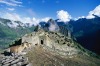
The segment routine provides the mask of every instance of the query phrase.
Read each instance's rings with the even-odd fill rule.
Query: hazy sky
[[[37,20],[36,18],[40,19],[44,18],[48,18],[50,17],[55,19],[60,18],[66,17],[67,18],[69,17],[69,19],[72,18],[76,18],[84,16],[87,16],[91,10],[92,12],[96,7],[100,5],[100,0],[0,0],[0,17],[8,18],[13,19],[18,19],[20,20],[22,18],[26,18],[28,20],[30,19]],[[12,17],[15,16],[15,18]],[[65,20],[67,21],[69,20]],[[62,16],[63,15],[65,16]]]

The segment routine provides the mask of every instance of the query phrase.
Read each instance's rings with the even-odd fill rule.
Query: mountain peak
[[[48,22],[54,22],[54,20],[53,19],[49,19]]]

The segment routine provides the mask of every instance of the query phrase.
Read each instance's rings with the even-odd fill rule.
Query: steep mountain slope
[[[42,45],[40,41],[39,43],[38,40],[38,38],[37,38],[37,41],[38,43],[37,44],[33,44],[36,43],[36,41],[33,42],[35,43],[32,43],[33,47],[32,46],[29,52],[28,52],[26,56],[28,57],[29,61],[30,62],[31,62],[33,66],[42,66],[40,65],[47,66],[98,66],[100,65],[99,61],[100,63],[100,59],[99,56],[98,56],[95,54],[85,49],[80,45],[71,39],[70,37],[62,35],[61,33],[55,32],[48,32],[41,31],[37,32],[34,32],[29,35],[26,36],[27,40],[24,41],[26,41],[30,43],[32,40],[30,39],[29,41],[28,37],[30,37],[35,36],[32,38],[34,38],[34,41],[36,36],[37,37],[39,37],[39,38],[42,37],[42,39],[43,40],[44,40],[44,42]],[[43,36],[45,38],[47,39],[44,39],[43,38]],[[25,37],[23,38],[25,39]],[[39,41],[40,40],[41,40],[40,38]]]
[[[0,48],[4,48],[8,47],[9,43],[10,45],[12,41],[16,40],[16,38],[18,38],[22,36],[27,33],[29,33],[33,31],[34,31],[34,26],[30,27],[29,28],[28,24],[23,24],[22,22],[18,21],[12,21],[8,19],[6,19],[0,18]]]
[[[70,21],[69,23],[72,27],[70,28],[73,28],[73,32],[72,33],[75,38],[76,36],[77,42],[78,42],[83,46],[88,49],[97,53],[100,54],[100,50],[99,52],[100,48],[99,49],[100,44],[100,40],[99,42],[100,37],[99,33],[100,35],[100,17],[97,17],[97,16],[93,19],[85,19],[87,18],[80,19],[76,21]]]

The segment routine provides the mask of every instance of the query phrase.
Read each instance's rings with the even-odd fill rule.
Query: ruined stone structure
[[[57,51],[58,54],[65,55],[70,55],[70,56],[74,54],[76,54],[80,51],[74,47],[74,44],[71,38],[68,36],[65,37],[63,34],[56,32],[48,32],[50,31],[47,32],[42,29],[41,29],[39,30],[37,31],[39,32],[34,32],[30,34],[26,34],[26,35],[22,37],[22,43],[25,42],[31,43],[33,47],[37,46],[41,46],[40,45],[44,47],[44,48],[49,50],[50,51],[54,51],[56,53]]]
[[[42,45],[46,43],[46,37],[42,35],[44,35],[44,32],[34,32],[30,34],[26,34],[26,35],[22,37],[22,43],[25,42],[31,43],[32,45],[36,45],[41,44]],[[39,35],[39,33],[40,33],[40,34]]]

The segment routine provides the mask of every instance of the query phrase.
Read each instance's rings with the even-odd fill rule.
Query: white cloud
[[[21,20],[20,15],[19,15],[15,13],[8,13],[8,12],[2,15],[4,16],[1,17],[5,18],[16,21],[19,20]]]
[[[29,17],[25,17],[20,21],[24,21],[24,23],[32,23],[32,19]]]
[[[15,0],[10,0],[14,3],[17,3],[22,4],[22,2]]]
[[[5,18],[16,21],[21,21],[22,20],[20,15],[16,13],[8,13],[8,12],[2,15],[4,16],[1,17]]]
[[[85,16],[80,16],[82,17],[78,17],[78,19],[83,18],[85,18]]]
[[[29,18],[31,17],[22,17],[18,14],[14,13],[8,13],[8,12],[2,15],[4,16],[1,17],[8,19],[15,21],[20,21],[25,24],[25,23],[29,23],[30,25],[34,24],[35,21],[36,23],[36,20],[34,20],[34,23],[33,20],[33,19]]]
[[[50,18],[51,17],[47,17],[39,19],[34,17],[33,18],[33,24],[35,25],[40,24],[38,23],[42,21],[47,22]]]
[[[86,18],[89,19],[95,18],[95,16],[93,16],[93,11],[90,11],[87,17],[86,15]]]
[[[16,28],[19,24],[13,21],[11,23],[7,23],[8,26],[14,28]]]
[[[51,24],[49,28],[50,31],[55,31],[56,27],[54,24]]]
[[[35,25],[39,24],[40,21],[41,20],[34,17],[33,18],[33,24]]]
[[[27,17],[20,17],[22,16],[16,13],[10,13],[6,12],[8,13],[2,14],[4,16],[1,16],[2,18],[9,19],[13,21],[20,21],[25,24],[28,23],[29,23],[29,26],[32,26],[34,24],[35,25],[39,24],[39,22],[43,21],[47,22],[50,18],[51,17],[47,17],[39,19],[34,17],[33,18]]]
[[[59,29],[59,28],[56,22],[52,20],[53,21],[49,22],[49,31],[58,31]]]
[[[12,11],[16,10],[13,8],[7,8],[7,10]]]
[[[85,16],[80,16],[82,17],[74,18],[74,20],[82,19],[80,18],[85,18]]]
[[[71,15],[69,15],[67,11],[61,10],[59,11],[57,11],[57,16],[60,20],[61,21],[67,22],[70,21],[71,17]]]
[[[0,0],[0,4],[1,3],[11,6],[21,6],[22,2],[21,2],[14,0]]]
[[[95,9],[89,12],[88,16],[86,16],[87,19],[91,19],[96,17],[93,15],[96,15],[100,17],[100,5],[98,5]]]
[[[47,22],[50,18],[51,20],[51,17],[44,17],[46,18],[42,18],[41,21]]]

